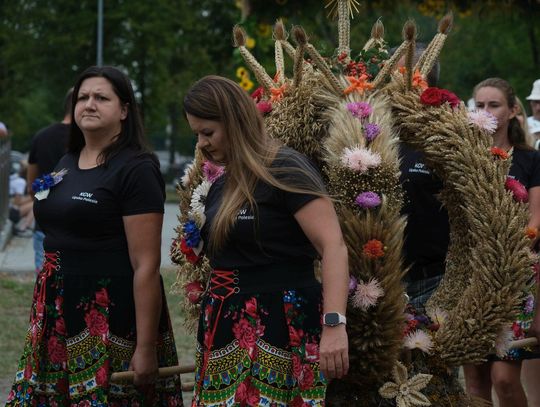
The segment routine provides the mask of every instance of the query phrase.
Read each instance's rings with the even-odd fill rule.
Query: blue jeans
[[[33,240],[34,258],[36,271],[41,270],[44,260],[44,252],[43,243],[45,235],[42,231],[34,231],[33,236]]]
[[[411,303],[419,313],[424,314],[425,312],[425,304],[429,299],[439,285],[442,279],[443,274],[414,281],[408,281],[406,290],[409,297],[409,303]]]

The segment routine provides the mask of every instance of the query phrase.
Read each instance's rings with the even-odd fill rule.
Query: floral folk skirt
[[[518,315],[511,327],[512,333],[512,341],[527,338],[527,333],[532,323],[534,317],[536,301],[535,298],[538,283],[535,278],[531,280],[531,281],[525,292],[525,298],[521,305]],[[501,358],[495,355],[489,355],[488,361],[515,361],[540,358],[540,347],[536,346],[526,346],[528,347],[518,348],[508,350],[505,356]]]
[[[312,268],[303,274],[285,267],[277,272],[270,270],[251,270],[247,272],[213,270],[209,291],[202,301],[199,325],[194,396],[192,406],[219,406],[324,406],[326,380],[319,369],[319,355],[318,348],[321,330],[321,285],[314,279]]]
[[[136,344],[135,312],[133,294],[133,273],[126,253],[109,253],[101,255],[96,253],[46,252],[44,265],[38,275],[34,291],[29,328],[13,386],[8,397],[7,406],[182,406],[181,384],[179,375],[160,379],[152,386],[140,388],[128,383],[113,383],[109,381],[111,373],[129,370],[129,366]],[[176,349],[164,295],[162,287],[163,306],[159,324],[158,359],[160,366],[177,365]]]

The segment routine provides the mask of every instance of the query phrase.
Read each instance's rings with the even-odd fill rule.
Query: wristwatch
[[[346,325],[346,317],[343,315],[337,312],[328,312],[330,313],[325,313],[323,316],[323,325],[330,326],[332,327],[337,325],[342,324]]]

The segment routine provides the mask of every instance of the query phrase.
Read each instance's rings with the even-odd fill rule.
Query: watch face
[[[324,324],[332,326],[333,325],[338,325],[339,323],[339,317],[337,313],[326,313],[324,317]]]

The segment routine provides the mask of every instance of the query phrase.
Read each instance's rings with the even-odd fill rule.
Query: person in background
[[[12,165],[12,172],[9,179],[9,188],[10,204],[9,202],[10,219],[14,224],[13,228],[15,236],[24,237],[28,237],[32,236],[32,227],[34,223],[33,208],[33,197],[26,194],[26,179],[20,175],[25,172],[25,167],[23,163],[15,163],[18,165]]]
[[[530,95],[525,98],[530,101],[532,115],[526,119],[529,127],[530,132],[536,139],[540,139],[540,79],[537,79],[533,84],[532,90]]]
[[[34,207],[35,216],[44,232],[45,261],[37,277],[30,316],[30,325],[12,389],[6,405],[10,407],[23,405],[182,406],[181,377],[158,378],[158,367],[178,364],[175,344],[160,274],[161,234],[165,193],[158,160],[145,146],[143,129],[130,79],[115,67],[89,67],[77,79],[73,90],[72,117],[67,153],[55,167],[56,177],[52,183],[40,179]],[[133,383],[110,383],[111,373],[133,370]]]
[[[537,139],[529,130],[527,120],[527,114],[524,106],[521,100],[516,96],[516,104],[517,108],[516,117],[519,123],[525,134],[525,139],[530,146],[537,150],[539,149],[540,143],[540,139]]]
[[[492,114],[497,120],[497,129],[492,136],[493,140],[492,145],[508,152],[512,157],[509,177],[519,181],[528,190],[529,209],[530,213],[528,227],[538,229],[540,225],[540,153],[528,145],[523,131],[516,116],[518,107],[514,90],[507,81],[499,78],[489,78],[476,85],[473,94],[477,109],[483,109]],[[464,365],[466,387],[469,394],[491,401],[492,385],[495,390],[501,407],[527,407],[527,399],[521,384],[520,375],[523,360],[540,357],[540,353],[536,348],[511,349],[503,359],[492,355],[488,357],[488,362],[475,365]],[[540,337],[540,314],[538,310],[538,302],[534,302],[534,294],[537,290],[532,269],[528,296],[512,328],[514,340],[523,339],[526,335]]]
[[[39,177],[45,174],[51,173],[60,159],[66,152],[69,133],[70,125],[72,119],[71,115],[72,97],[73,90],[71,87],[67,92],[64,98],[63,108],[64,113],[62,121],[51,125],[38,131],[32,140],[28,160],[27,180],[28,192],[33,195],[32,186],[33,182]],[[44,234],[37,222],[36,222],[33,235],[34,259],[36,271],[40,270],[44,260],[43,247]]]
[[[209,288],[202,299],[198,335],[194,405],[214,406],[229,405],[324,405],[327,381],[346,375],[348,370],[348,343],[345,314],[349,279],[347,250],[331,199],[327,196],[321,176],[305,156],[269,137],[265,131],[263,119],[252,98],[236,82],[217,76],[207,76],[195,83],[184,97],[185,115],[198,142],[197,147],[210,162],[224,167],[224,173],[211,186],[205,201],[204,215],[206,219],[201,231],[205,251],[212,269]],[[314,260],[320,256],[322,268],[322,288],[314,274]],[[229,377],[227,382],[215,382],[211,377]],[[234,367],[234,377],[228,374],[230,367]]]
[[[424,154],[404,143],[399,143],[400,169],[400,180],[405,193],[402,214],[407,216],[407,222],[404,233],[403,258],[408,271],[405,277],[406,288],[410,303],[418,313],[425,314],[425,304],[439,286],[445,271],[445,262],[449,244],[449,238],[450,230],[447,210],[437,198],[443,187],[442,181],[437,176],[425,163]],[[437,61],[425,79],[430,87],[436,87],[439,79],[440,65]],[[416,62],[425,49],[426,45],[418,41],[413,61]],[[404,65],[404,58],[399,63],[400,67]]]

